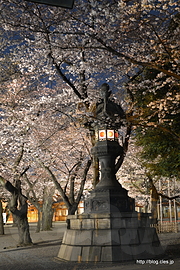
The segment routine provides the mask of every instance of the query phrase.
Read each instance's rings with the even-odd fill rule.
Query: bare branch
[[[100,38],[95,34],[93,35],[88,35],[99,42],[104,46],[106,50],[118,56],[123,58],[136,65],[144,67],[149,67],[157,70],[161,72],[162,72],[167,75],[175,78],[179,80],[180,79],[180,75],[177,74],[160,67],[155,64],[151,62],[146,62],[138,61],[131,57],[120,52],[119,52],[108,45]]]
[[[169,200],[172,200],[180,197],[180,194],[175,195],[171,197],[168,196],[164,194],[160,193],[157,194],[163,198],[165,198]]]
[[[16,160],[15,159],[14,170],[16,171],[18,166],[20,163],[22,159],[24,151],[24,142],[21,147],[20,152]]]
[[[84,187],[86,180],[87,174],[90,168],[92,161],[90,160],[89,159],[84,170],[84,172],[83,179],[82,179],[80,188],[76,199],[76,200],[77,205],[80,201],[84,188]]]
[[[117,172],[120,168],[123,162],[128,150],[128,148],[130,136],[132,129],[132,125],[128,125],[126,131],[125,140],[124,138],[123,147],[123,153],[119,158],[116,164],[115,165],[115,173],[117,173]]]
[[[6,179],[1,176],[0,177],[0,182],[3,187],[4,187],[7,181],[8,180],[4,180]]]
[[[73,204],[75,200],[74,195],[74,185],[75,179],[77,175],[77,173],[79,170],[82,163],[82,161],[79,161],[79,162],[75,164],[76,165],[72,167],[76,169],[75,170],[73,174],[71,175],[70,180],[70,191],[69,200],[71,204]]]
[[[30,166],[27,166],[24,170],[20,175],[21,178],[24,174],[27,174],[25,173],[29,170]]]
[[[39,161],[39,162],[43,168],[47,171],[50,176],[56,187],[60,193],[60,194],[64,201],[68,209],[70,207],[70,203],[68,198],[64,192],[56,177],[48,166],[46,166],[43,162]]]

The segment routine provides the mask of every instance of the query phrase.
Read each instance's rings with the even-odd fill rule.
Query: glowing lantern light
[[[114,130],[107,130],[107,139],[114,139]]]
[[[95,137],[97,138],[95,139],[101,141],[106,140],[112,140],[110,141],[118,140],[119,135],[117,130],[112,129],[108,129],[104,128],[106,129],[101,129],[97,130]]]
[[[106,131],[104,130],[99,130],[99,140],[103,140],[106,139]]]

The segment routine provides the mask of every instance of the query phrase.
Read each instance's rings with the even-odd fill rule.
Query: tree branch
[[[177,74],[162,68],[161,68],[155,64],[151,62],[146,62],[138,61],[131,57],[120,52],[119,52],[108,45],[100,38],[95,34],[90,34],[89,36],[94,39],[101,43],[107,51],[113,53],[113,54],[123,58],[134,64],[139,65],[137,66],[149,67],[157,70],[161,72],[162,72],[167,75],[175,78],[179,80],[180,80],[180,75]]]
[[[123,162],[125,157],[128,150],[128,148],[130,136],[132,129],[132,125],[128,125],[127,128],[125,138],[123,144],[123,152],[121,156],[119,158],[116,164],[115,165],[115,173],[117,173],[117,172],[120,168]]]
[[[15,163],[14,166],[16,172],[18,166],[22,159],[24,151],[24,142],[21,147],[20,152],[16,160],[15,159]]]
[[[87,174],[91,165],[92,161],[90,160],[89,159],[84,170],[83,179],[82,179],[80,188],[76,199],[76,200],[77,205],[80,201],[84,188],[84,187],[86,180]]]
[[[73,204],[75,200],[74,195],[74,185],[75,179],[77,175],[77,173],[82,163],[80,160],[75,166],[72,166],[76,169],[75,170],[71,176],[70,179],[70,191],[69,200],[71,204]]]
[[[48,36],[48,41],[50,49],[50,52],[48,56],[52,59],[52,61],[57,71],[61,77],[64,81],[65,82],[72,88],[74,92],[78,97],[78,98],[82,100],[84,99],[82,95],[80,93],[76,88],[74,85],[67,77],[62,71],[60,67],[61,66],[57,64],[52,54],[52,51],[49,38]]]
[[[21,178],[24,174],[27,174],[25,173],[29,170],[30,166],[27,166],[24,170],[20,175]]]
[[[56,187],[60,193],[60,194],[64,201],[68,209],[69,209],[71,205],[68,198],[64,192],[61,186],[57,180],[56,176],[53,173],[50,169],[49,167],[45,166],[45,164],[41,161],[39,161],[39,162],[43,168],[47,171],[50,176]]]
[[[161,193],[159,193],[157,194],[163,198],[165,198],[169,200],[172,200],[180,197],[180,194],[175,195],[171,197],[168,196]]]
[[[78,97],[78,98],[82,100],[84,99],[77,89],[76,88],[72,82],[71,84],[71,82],[67,77],[62,71],[60,68],[60,66],[56,63],[54,61],[54,64],[56,68],[57,71],[64,81],[72,88],[74,92]]]
[[[6,179],[5,181],[5,177],[4,179],[1,175],[0,178],[0,184],[4,187],[7,181]]]
[[[9,181],[4,178],[5,177],[0,176],[0,182],[3,187],[7,189],[6,190],[10,192],[12,194],[18,194],[18,192],[17,188],[12,185]]]

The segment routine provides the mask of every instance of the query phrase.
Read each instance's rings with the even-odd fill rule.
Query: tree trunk
[[[159,195],[155,186],[153,182],[153,180],[149,174],[147,174],[147,176],[149,180],[149,182],[151,186],[150,190],[151,200],[151,212],[152,216],[151,223],[153,224],[157,224],[158,220],[158,214],[157,207],[159,199]]]
[[[3,219],[3,213],[2,202],[0,199],[0,235],[3,235],[4,234],[4,230]]]
[[[51,230],[52,226],[53,211],[52,206],[53,200],[54,188],[50,190],[46,187],[44,190],[43,199],[42,216],[42,230],[45,231]]]
[[[25,217],[18,217],[17,220],[18,227],[19,239],[19,244],[17,245],[21,246],[25,246],[33,244],[32,243],[32,242],[29,231],[29,226],[27,216],[23,216]]]
[[[77,212],[78,205],[75,201],[68,209],[68,215],[75,215],[76,210]]]
[[[17,221],[18,223],[17,218],[17,216],[12,213],[13,221],[13,225],[11,226],[16,227],[18,227]]]
[[[68,216],[71,215],[75,215],[76,210],[77,212],[78,204],[74,202],[73,205],[71,205],[68,209]],[[70,229],[70,219],[66,219],[67,227],[67,229]]]
[[[17,223],[19,235],[19,244],[17,245],[22,246],[31,245],[32,243],[31,236],[30,238],[29,226],[27,217],[28,209],[27,199],[21,192],[21,184],[20,180],[15,180],[15,186],[13,186],[10,182],[3,179],[4,183],[4,186],[12,195],[11,199],[9,203],[9,208],[12,213],[12,214],[16,216]]]
[[[43,207],[42,218],[42,230],[45,231],[51,230],[52,226],[52,217],[53,215],[52,204],[48,205],[47,204]]]
[[[151,212],[152,216],[151,221],[152,224],[157,224],[158,220],[158,214],[157,210],[158,200],[152,196],[151,197]]]
[[[18,246],[25,246],[33,244],[30,236],[28,220],[27,216],[28,210],[28,206],[26,198],[23,195],[19,194],[12,194],[12,197],[10,203],[10,210],[16,218],[16,222],[18,229],[19,237],[19,241]]]
[[[36,230],[36,233],[40,232],[41,226],[41,222],[42,214],[41,207],[39,207],[37,208],[38,212],[38,218]]]

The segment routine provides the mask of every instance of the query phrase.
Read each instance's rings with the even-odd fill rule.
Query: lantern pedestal
[[[101,172],[101,180],[84,203],[85,207],[85,211],[83,214],[74,216],[68,216],[68,227],[64,235],[58,258],[66,261],[87,262],[117,262],[130,261],[140,259],[146,259],[155,258],[163,253],[155,228],[150,228],[150,222],[149,215],[144,213],[137,213],[135,210],[135,205],[134,200],[128,196],[126,188],[125,190],[116,179],[115,172],[115,160],[117,156],[122,154],[122,148],[116,141],[106,141],[98,141],[96,145],[92,150],[93,154],[97,155],[100,162]]]
[[[100,163],[101,171],[101,181],[97,184],[95,189],[91,192],[90,196],[86,199],[84,203],[85,213],[104,213],[127,212],[131,212],[135,211],[135,204],[134,199],[130,198],[127,193],[126,189],[122,188],[121,184],[117,181],[115,173],[115,160],[117,156],[122,154],[123,148],[115,141],[109,141],[98,141],[96,145],[92,150],[92,154],[97,155]]]
[[[89,214],[83,214],[75,216],[68,216],[69,222],[69,228],[65,231],[61,247],[58,254],[58,258],[65,261],[84,262],[120,262],[155,258],[163,253],[155,228],[150,228],[150,222],[148,214],[133,212],[125,212],[121,213],[115,212],[117,213],[97,214],[93,213]]]
[[[97,185],[95,189],[91,192],[90,196],[86,199],[84,203],[85,213],[104,213],[125,212],[131,212],[135,211],[135,204],[134,199],[130,198],[127,193],[126,189],[122,188],[121,184],[117,181],[115,173],[115,160],[117,156],[122,154],[123,150],[121,146],[115,141],[110,141],[104,140],[106,141],[98,141],[96,145],[92,150],[92,154],[97,155],[100,163],[101,171],[101,181]]]

